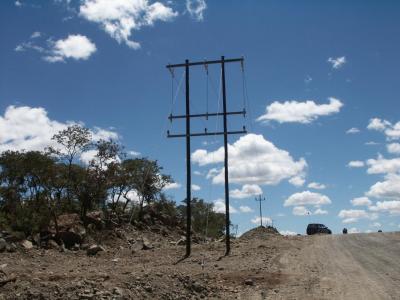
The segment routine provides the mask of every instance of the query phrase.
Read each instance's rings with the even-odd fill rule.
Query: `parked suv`
[[[326,226],[322,224],[309,224],[307,227],[307,234],[310,235],[311,235],[319,233],[330,234],[332,233],[330,229]]]

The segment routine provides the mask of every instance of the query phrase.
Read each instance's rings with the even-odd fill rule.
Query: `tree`
[[[75,159],[81,154],[89,149],[90,149],[92,137],[89,129],[82,126],[78,124],[74,124],[69,126],[65,129],[60,131],[52,137],[52,140],[56,141],[59,146],[58,148],[51,147],[47,148],[49,153],[55,155],[68,166],[67,179],[68,184],[67,191],[67,199],[68,203],[72,208],[71,189],[71,178],[72,166]]]
[[[224,234],[225,226],[225,214],[215,212],[213,203],[208,203],[203,200],[204,199],[196,198],[191,199],[192,219],[192,227],[193,231],[197,233],[202,234],[206,237],[217,238]],[[181,205],[177,207],[182,217],[186,219],[186,205]]]
[[[124,161],[123,164],[130,182],[130,186],[137,192],[139,199],[139,218],[142,219],[143,213],[143,209],[144,203],[149,204],[159,196],[163,188],[168,184],[172,182],[171,176],[162,174],[161,172],[163,168],[158,165],[157,161],[153,161],[146,158],[137,158],[135,159],[129,159]]]

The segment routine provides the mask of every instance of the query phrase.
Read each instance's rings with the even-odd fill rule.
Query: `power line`
[[[185,68],[186,97],[186,113],[183,115],[174,115],[170,114],[169,118],[171,122],[177,119],[186,119],[186,132],[183,134],[171,134],[167,130],[167,137],[172,138],[185,137],[186,139],[187,184],[186,207],[187,218],[186,231],[186,257],[189,257],[191,252],[191,156],[191,137],[200,136],[211,136],[224,135],[224,152],[225,198],[225,210],[226,250],[225,255],[229,255],[230,251],[230,223],[229,200],[228,158],[228,135],[233,134],[242,134],[247,133],[246,129],[233,131],[228,131],[228,122],[227,117],[231,115],[245,115],[245,110],[236,112],[227,112],[227,104],[225,70],[225,63],[243,62],[245,58],[226,59],[223,55],[220,60],[189,62],[189,60],[185,60],[185,63],[179,64],[167,65],[166,67],[170,70],[174,68],[183,67]],[[223,110],[222,112],[210,113],[208,111],[204,114],[190,114],[190,98],[189,69],[193,66],[207,66],[211,64],[221,64],[221,71]],[[208,132],[206,127],[203,132],[191,133],[190,122],[191,118],[198,118],[219,117],[223,117],[223,131]],[[173,70],[170,74],[174,74]]]

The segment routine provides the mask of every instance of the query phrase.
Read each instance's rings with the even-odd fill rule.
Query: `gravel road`
[[[288,280],[279,285],[279,294],[262,296],[253,295],[252,298],[291,299],[400,299],[400,232],[390,233],[353,234],[343,235],[321,235],[308,237],[310,242],[299,249],[295,247],[281,255],[279,261],[282,272],[288,275]]]

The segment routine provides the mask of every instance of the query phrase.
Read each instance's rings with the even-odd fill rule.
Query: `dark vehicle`
[[[330,229],[326,226],[322,224],[309,224],[307,227],[307,234],[310,235],[321,233],[327,234],[331,234],[332,233]]]
[[[378,233],[381,233],[382,231],[383,230],[378,230]]]
[[[348,232],[347,228],[343,228],[343,232],[342,230],[343,234],[347,234]]]

